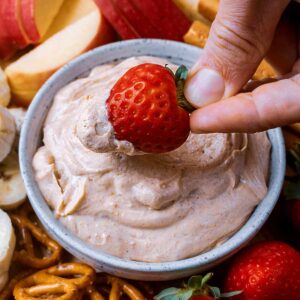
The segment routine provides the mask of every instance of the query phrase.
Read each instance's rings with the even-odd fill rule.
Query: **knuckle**
[[[232,54],[227,58],[232,59],[244,60],[244,62],[248,62],[251,57],[251,60],[259,61],[264,55],[267,49],[265,44],[258,33],[260,30],[251,25],[248,25],[236,18],[231,17],[227,17],[217,18],[215,22],[212,27],[212,36],[215,44],[219,49],[228,50],[227,52]]]

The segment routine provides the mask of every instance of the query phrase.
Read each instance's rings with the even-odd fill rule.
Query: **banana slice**
[[[5,73],[3,71],[1,67],[0,68],[0,105],[4,106],[8,106],[8,105],[10,101],[10,89],[6,79]]]
[[[14,251],[16,239],[11,221],[9,217],[5,212],[0,209],[0,242],[1,240],[0,247],[0,290],[2,289],[5,284],[7,280],[7,275],[11,262],[12,256]]]
[[[24,122],[26,113],[26,110],[22,108],[9,108],[9,111],[10,113],[14,118],[16,126],[17,133],[19,134],[21,130],[21,128]]]
[[[4,160],[7,155],[9,154],[12,148],[15,138],[16,133],[16,129],[15,122],[13,117],[6,108],[0,106],[0,162]]]
[[[26,192],[22,178],[20,172],[18,160],[18,155],[16,151],[12,151],[9,155],[0,165],[0,208],[7,210],[16,208],[26,200]]]
[[[13,108],[9,109],[10,115],[14,118],[14,122],[16,125],[16,135],[15,142],[13,146],[13,149],[7,157],[0,164],[0,208],[7,210],[16,208],[26,200],[26,192],[22,178],[20,172],[18,158],[18,146],[19,134],[21,130],[22,125],[25,118],[26,111],[21,108]]]

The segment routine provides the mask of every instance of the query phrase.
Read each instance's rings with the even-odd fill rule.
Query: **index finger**
[[[229,98],[199,109],[192,113],[191,118],[191,130],[196,133],[223,132],[247,132],[251,133],[289,124],[300,121],[300,74],[291,78],[272,83],[269,83],[259,87],[250,93],[243,93]]]

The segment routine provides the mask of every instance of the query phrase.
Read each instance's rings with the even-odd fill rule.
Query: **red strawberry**
[[[300,199],[297,199],[293,200],[288,200],[286,201],[287,211],[289,217],[295,229],[300,232]],[[299,188],[300,190],[300,187]]]
[[[199,275],[197,276],[192,276],[184,286],[183,288],[176,288],[174,287],[168,288],[162,291],[156,296],[155,295],[154,300],[212,300],[216,299],[233,297],[240,294],[242,291],[237,291],[226,293],[221,293],[219,288],[208,285],[208,281],[213,277],[213,273],[209,273],[204,276]]]
[[[183,66],[179,67],[175,75],[167,68],[159,65],[147,63],[136,66],[125,73],[117,82],[112,89],[106,104],[107,106],[109,120],[113,126],[116,137],[120,140],[126,140],[132,143],[136,149],[149,153],[161,153],[171,151],[177,148],[185,142],[190,132],[189,121],[189,114],[187,110],[192,111],[193,108],[185,101],[183,94],[183,87],[187,74],[187,69]]]
[[[243,293],[234,298],[236,300],[300,300],[300,253],[290,246],[282,242],[270,241],[256,244],[246,249],[239,254],[233,262],[229,270],[225,283],[225,290],[230,290],[234,289],[243,290]]]

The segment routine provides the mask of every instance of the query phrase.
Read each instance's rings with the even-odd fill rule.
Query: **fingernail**
[[[198,108],[220,100],[221,100],[224,94],[225,90],[225,84],[224,80],[220,74],[216,71],[211,69],[204,68],[195,74],[192,78],[187,81],[185,89],[185,95],[188,101],[194,106]]]

